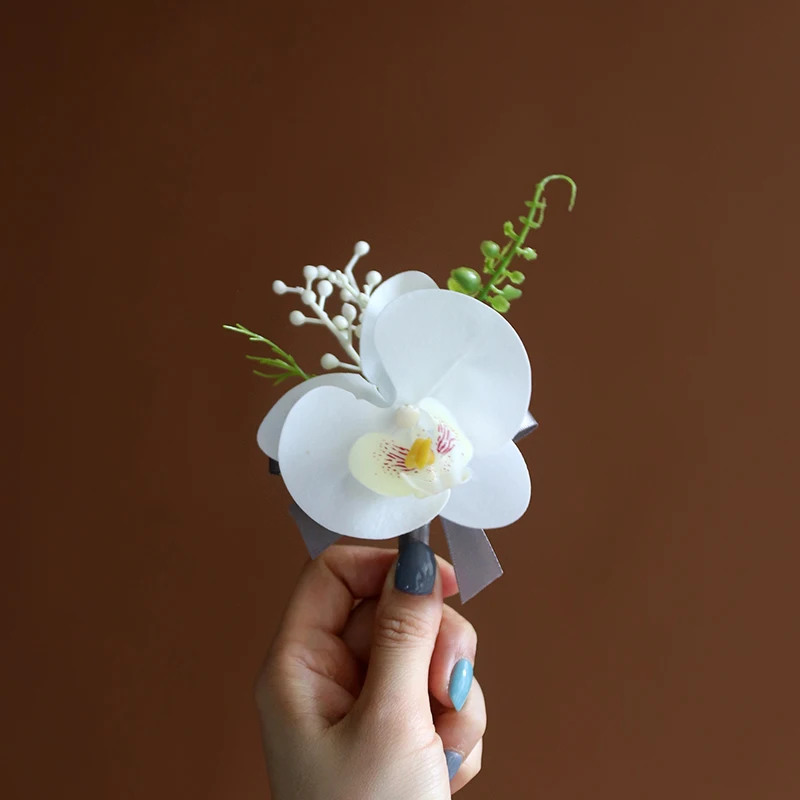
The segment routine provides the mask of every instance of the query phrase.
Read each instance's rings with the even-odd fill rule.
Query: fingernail
[[[452,781],[463,761],[463,755],[455,751],[449,750],[445,750],[445,755],[447,764],[449,779]]]
[[[417,539],[413,539],[406,535],[400,537],[399,544],[400,551],[396,567],[395,580],[395,587],[402,592],[414,595],[428,595],[432,593],[435,584],[436,574],[436,561],[434,553],[428,545]]]
[[[270,456],[269,461],[269,474],[274,475],[281,475],[280,467],[278,461],[273,459]]]
[[[467,659],[463,658],[457,662],[452,671],[448,689],[448,693],[455,709],[459,711],[463,708],[472,685],[473,679],[473,664]]]

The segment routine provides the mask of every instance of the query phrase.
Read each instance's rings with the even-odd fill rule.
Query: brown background
[[[800,793],[797,525],[791,497],[797,461],[784,450],[780,378],[796,372],[798,88],[800,6],[796,2],[558,3],[34,3],[4,14],[3,285],[6,329],[5,438],[12,468],[12,512],[2,562],[5,608],[3,672],[5,798],[264,798],[267,794],[251,694],[253,676],[305,556],[286,515],[287,496],[255,445],[256,426],[278,393],[248,372],[245,343],[219,326],[239,320],[286,343],[297,333],[286,320],[293,302],[270,294],[273,278],[295,276],[304,263],[342,265],[359,237],[373,244],[364,268],[426,270],[443,281],[452,267],[479,262],[477,245],[518,212],[543,174],[565,170],[580,184],[576,210],[566,214],[567,190],[553,187],[547,223],[533,243],[541,254],[510,317],[529,347],[535,374],[534,408],[542,429],[523,446],[534,479],[534,500],[523,522],[492,535],[507,575],[465,608],[482,638],[477,668],[491,709],[483,772],[463,798],[794,798]],[[310,329],[296,338],[300,362],[310,366],[324,344]]]

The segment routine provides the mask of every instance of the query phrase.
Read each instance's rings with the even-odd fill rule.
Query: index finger
[[[295,590],[284,618],[282,628],[283,632],[295,632],[310,628],[322,630],[337,636],[343,631],[356,601],[380,595],[382,587],[389,570],[397,557],[397,550],[366,546],[335,545],[327,550],[306,567]],[[441,576],[444,596],[451,596],[457,592],[457,585],[453,568],[449,563],[437,558]]]

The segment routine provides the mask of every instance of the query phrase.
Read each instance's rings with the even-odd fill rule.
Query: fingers
[[[407,719],[431,719],[428,686],[430,663],[442,616],[442,582],[433,552],[426,543],[410,537],[401,537],[400,550],[395,567],[387,577],[375,615],[369,664],[364,688],[359,699],[361,711],[381,714],[385,712],[393,717],[405,715]]]
[[[321,629],[339,635],[345,627],[356,600],[380,595],[388,572],[397,556],[397,551],[374,547],[338,545],[330,548],[306,566],[285,615],[282,630],[295,630],[311,627]],[[457,593],[458,588],[453,567],[443,559],[437,559],[442,581],[443,596],[449,597]]]
[[[364,664],[368,663],[372,640],[375,613],[377,608],[379,597],[372,597],[364,600],[354,608],[341,635],[342,639],[354,655]],[[441,576],[443,595],[446,599],[458,593],[458,588],[453,567],[448,562],[437,556],[437,566]],[[453,635],[446,635],[442,637],[441,627],[436,646],[437,650],[441,641],[453,641],[459,638]],[[452,614],[458,614],[445,606],[442,626]],[[471,651],[465,647],[462,651],[467,654]],[[474,646],[471,652],[474,660]],[[444,696],[447,691],[445,681]],[[434,656],[434,662],[437,657],[436,650]]]
[[[256,684],[256,701],[263,714],[278,711],[333,724],[349,711],[360,688],[361,678],[359,664],[338,635],[345,625],[356,599],[378,593],[395,557],[392,551],[375,548],[337,546],[328,550],[305,568]]]
[[[451,794],[454,794],[469,783],[480,771],[482,766],[482,757],[484,744],[482,738],[470,754],[463,762],[451,781]]]
[[[445,606],[430,668],[429,687],[431,695],[443,705],[460,710],[464,705],[469,695],[473,680],[473,667],[475,660],[477,644],[477,635],[473,625],[451,607]]]
[[[342,633],[341,638],[352,653],[362,664],[366,665],[368,661],[372,642],[372,637],[375,624],[375,614],[377,609],[379,597],[365,599],[354,608]]]
[[[479,683],[475,681],[468,697],[460,712],[449,708],[442,711],[435,719],[436,730],[440,737],[446,754],[451,781],[462,779],[475,765],[475,761],[470,762],[471,756],[482,741],[486,728],[487,720],[485,699]],[[476,765],[480,769],[480,754]],[[466,780],[459,784],[465,786]],[[469,776],[476,774],[477,770]]]
[[[334,724],[347,713],[360,693],[363,680],[363,665],[368,659],[373,636],[376,602],[397,554],[393,551],[374,547],[335,546],[308,564],[302,574],[256,685],[256,700],[263,711],[271,701],[278,700],[284,711],[315,717],[328,725]],[[450,596],[458,591],[453,567],[438,558],[439,588]]]
[[[460,710],[468,697],[472,681],[477,644],[477,635],[473,626],[453,608],[444,605],[442,618],[432,657],[429,673],[429,692],[443,706]],[[377,599],[367,599],[355,608],[342,634],[342,639],[357,658],[365,664],[368,660],[374,626],[374,617],[377,606]]]
[[[396,554],[392,551],[374,547],[336,546],[330,548],[305,567],[284,617],[282,631],[294,632],[307,628],[317,628],[337,635],[343,630],[355,600],[379,594]]]

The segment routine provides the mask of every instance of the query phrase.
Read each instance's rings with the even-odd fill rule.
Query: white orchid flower
[[[510,324],[491,307],[463,294],[440,289],[424,272],[404,272],[384,282],[373,292],[361,323],[360,366],[363,374],[335,373],[312,378],[291,389],[273,407],[258,429],[258,444],[266,454],[279,461],[284,483],[295,502],[311,519],[334,533],[365,539],[383,539],[400,536],[429,522],[438,515],[469,528],[499,528],[515,522],[526,510],[530,497],[530,479],[524,459],[512,440],[528,412],[531,388],[530,364],[524,346]]]

